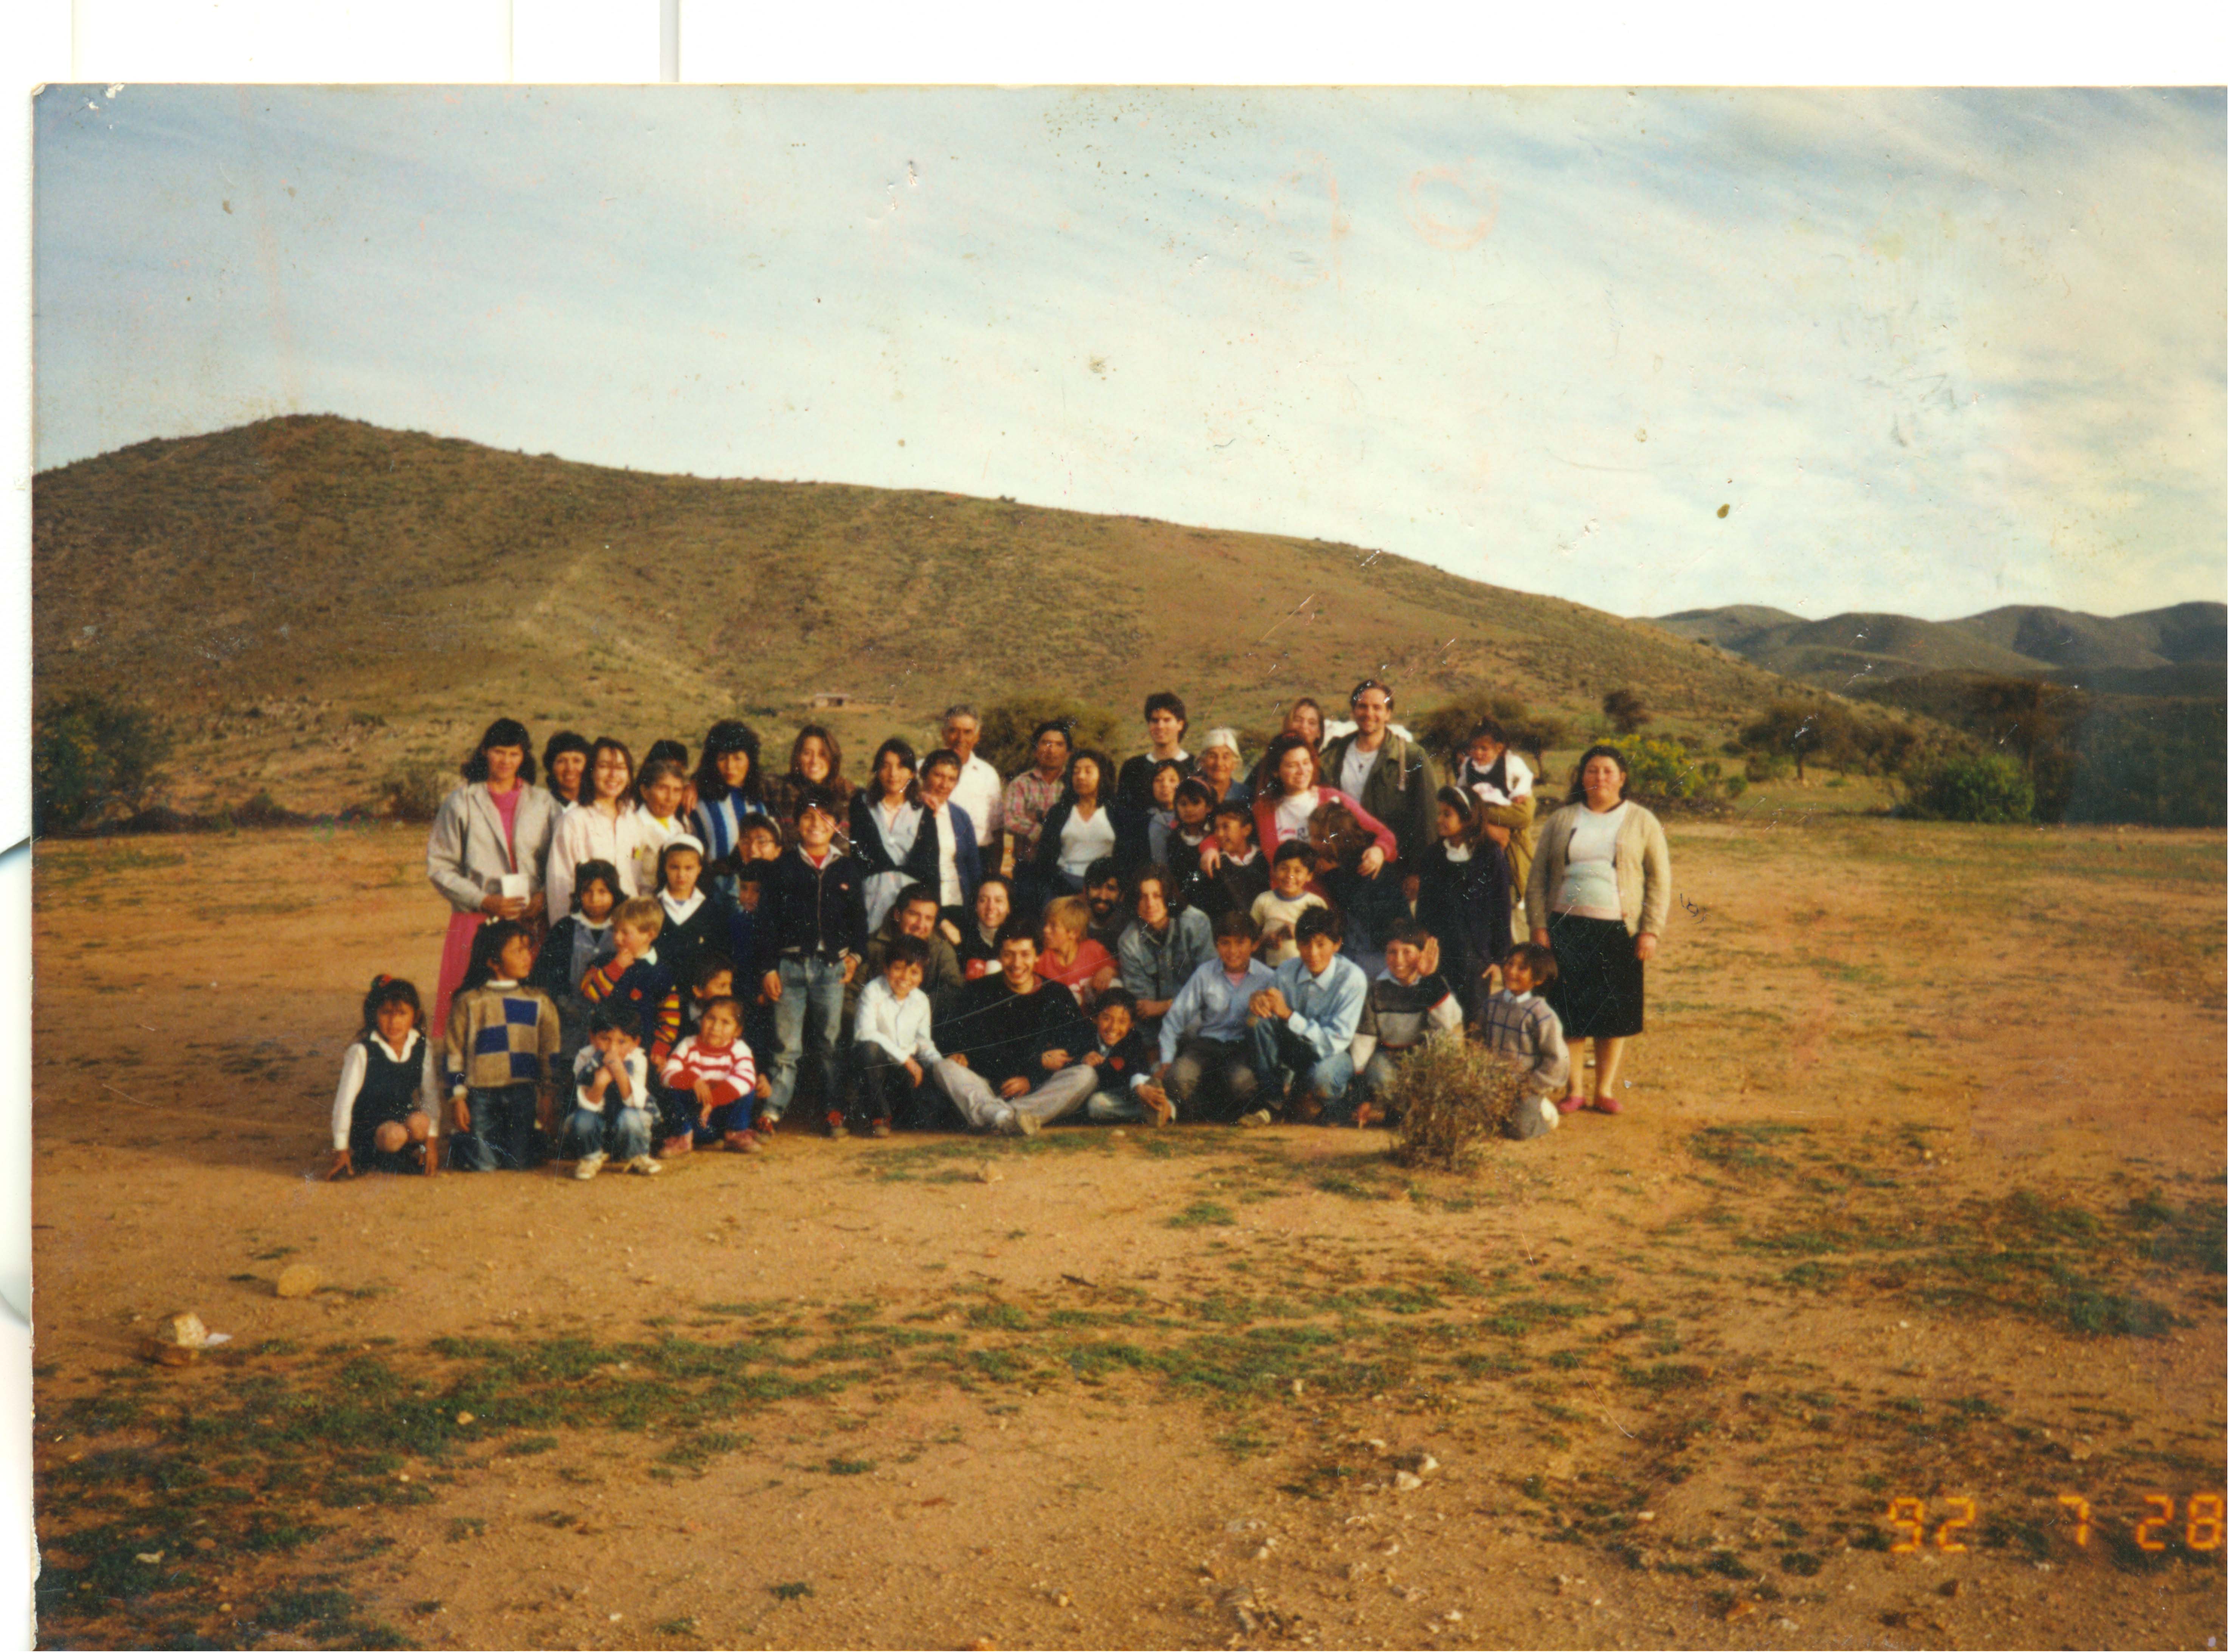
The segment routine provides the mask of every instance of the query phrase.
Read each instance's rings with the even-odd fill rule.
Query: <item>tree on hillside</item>
[[[1772,701],[1763,716],[1741,729],[1738,742],[1746,749],[1764,754],[1792,757],[1798,782],[1805,778],[1805,765],[1809,759],[1846,764],[1854,746],[1854,721],[1845,708],[1827,701]]]
[[[1981,737],[2008,750],[2020,760],[2034,792],[2035,818],[2050,822],[2061,818],[2071,795],[2078,761],[2077,736],[2090,711],[2090,696],[2078,690],[2033,678],[1990,676],[1972,680],[1963,691],[1969,723]]]
[[[171,738],[147,709],[93,691],[65,695],[42,706],[34,719],[32,759],[34,832],[40,836],[90,829],[116,813],[131,814],[141,809],[162,778],[158,768],[171,749]]]
[[[1071,723],[1072,746],[1096,746],[1117,755],[1122,725],[1115,712],[1058,694],[1040,693],[1013,695],[983,708],[978,754],[1008,778],[1034,765],[1033,729],[1042,722],[1059,720]]]
[[[1629,688],[1611,690],[1602,701],[1602,712],[1610,720],[1619,735],[1628,736],[1633,734],[1653,719],[1653,714],[1637,692]]]

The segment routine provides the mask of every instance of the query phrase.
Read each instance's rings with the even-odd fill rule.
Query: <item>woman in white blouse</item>
[[[1115,855],[1116,833],[1109,795],[1116,767],[1108,753],[1088,746],[1077,751],[1070,759],[1060,797],[1044,815],[1031,868],[1037,906],[1060,894],[1079,893],[1084,887],[1084,874],[1094,861]]]
[[[575,868],[587,860],[605,860],[617,869],[623,885],[621,899],[642,893],[634,868],[639,836],[633,796],[634,765],[629,747],[613,738],[597,739],[591,748],[579,804],[560,818],[550,852],[547,883],[549,912],[554,923],[571,912]]]

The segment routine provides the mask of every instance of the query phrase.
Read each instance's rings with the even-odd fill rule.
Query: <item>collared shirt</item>
[[[1179,991],[1160,1031],[1161,1061],[1164,1064],[1174,1060],[1180,1039],[1187,1034],[1229,1043],[1246,1036],[1250,1001],[1254,994],[1276,983],[1277,976],[1257,958],[1249,960],[1245,974],[1233,982],[1218,955],[1201,964]]]
[[[1277,968],[1273,980],[1293,1012],[1286,1023],[1292,1034],[1308,1044],[1320,1060],[1349,1048],[1360,1025],[1369,984],[1360,967],[1341,954],[1334,954],[1330,963],[1320,976],[1310,974],[1302,958],[1296,957]]]
[[[1043,816],[1058,799],[1064,782],[1060,777],[1047,782],[1034,767],[1014,778],[1006,788],[1002,810],[1002,826],[1017,839],[1017,861],[1027,859],[1034,850]]]
[[[932,1037],[932,1010],[925,993],[917,987],[900,1000],[891,989],[886,976],[876,976],[860,992],[855,1015],[855,1045],[876,1045],[893,1061],[913,1058],[925,1064],[941,1060]]]
[[[951,802],[964,810],[976,830],[978,843],[988,848],[1005,826],[1002,802],[1004,785],[996,768],[978,755],[970,754],[953,790]]]

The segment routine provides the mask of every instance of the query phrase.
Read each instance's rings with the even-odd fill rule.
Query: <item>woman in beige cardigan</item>
[[[1623,757],[1613,746],[1596,745],[1584,752],[1573,779],[1573,801],[1548,817],[1541,829],[1526,891],[1533,942],[1553,950],[1560,976],[1546,995],[1572,1049],[1570,1091],[1559,1105],[1565,1114],[1586,1106],[1580,1045],[1586,1037],[1595,1041],[1593,1107],[1608,1114],[1621,1111],[1614,1089],[1625,1042],[1643,1029],[1644,964],[1655,954],[1671,904],[1668,848],[1661,823],[1650,811],[1623,797],[1629,775]]]

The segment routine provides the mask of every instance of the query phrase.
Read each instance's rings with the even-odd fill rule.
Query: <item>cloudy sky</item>
[[[45,468],[135,442],[308,410],[641,470],[943,488],[1041,503],[1349,541],[1630,615],[1747,601],[1819,617],[1857,608],[1947,618],[2019,601],[2115,613],[2223,593],[2228,449],[2228,132],[2219,93],[1419,93],[280,89],[51,87],[36,104],[36,463]]]

